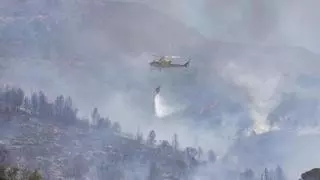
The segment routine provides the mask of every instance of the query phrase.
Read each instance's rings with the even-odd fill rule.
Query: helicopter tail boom
[[[190,63],[190,60],[188,61],[184,64],[184,67],[188,67]]]

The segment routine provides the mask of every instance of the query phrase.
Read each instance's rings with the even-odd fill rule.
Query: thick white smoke
[[[166,101],[158,92],[154,97],[154,108],[155,116],[159,118],[163,118],[173,114],[184,109],[185,107],[185,105],[177,104],[171,104]]]
[[[160,118],[162,118],[171,114],[174,112],[174,108],[171,107],[167,105],[167,104],[164,99],[159,95],[161,94],[156,94],[154,98],[154,105],[155,115]]]
[[[249,114],[253,120],[253,130],[257,133],[263,133],[269,131],[271,127],[268,122],[267,116],[273,109],[277,105],[279,96],[278,89],[280,88],[281,80],[281,76],[273,75],[274,76],[268,75],[266,76],[243,68],[232,63],[230,63],[225,70],[227,77],[231,79],[235,84],[244,90],[247,97],[247,103]]]

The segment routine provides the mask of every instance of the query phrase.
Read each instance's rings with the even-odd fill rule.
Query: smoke
[[[177,104],[173,105],[169,104],[168,103],[160,94],[161,93],[157,93],[154,98],[154,105],[155,115],[160,118],[163,118],[172,114],[176,112],[181,111],[186,108],[182,105]]]
[[[152,130],[156,131],[158,139],[171,139],[173,134],[177,133],[183,147],[190,145],[202,146],[206,149],[212,149],[222,156],[229,153],[230,146],[234,145],[234,139],[241,139],[239,126],[246,122],[243,129],[251,128],[258,133],[265,133],[261,137],[268,136],[272,128],[267,117],[279,105],[283,92],[294,92],[319,98],[317,87],[312,90],[296,84],[296,78],[304,73],[316,75],[320,65],[318,61],[319,55],[309,51],[319,52],[318,14],[316,1],[263,1],[241,0],[161,1],[121,2],[108,2],[102,1],[69,1],[52,8],[39,1],[35,1],[24,9],[24,5],[15,6],[13,2],[8,1],[6,11],[3,16],[12,16],[26,13],[26,17],[33,16],[42,10],[51,16],[48,25],[51,33],[45,34],[35,33],[37,28],[26,22],[15,26],[1,22],[1,38],[12,39],[23,37],[24,46],[17,48],[6,43],[0,50],[14,57],[1,59],[0,83],[11,83],[22,87],[30,92],[43,89],[52,99],[58,94],[71,95],[80,111],[80,116],[89,116],[94,106],[98,107],[101,114],[108,117],[113,121],[119,121],[124,132],[135,133],[139,127],[145,136]],[[152,58],[151,53],[170,55],[189,55],[193,57],[192,63],[186,73],[178,70],[157,72],[149,70],[148,63]],[[196,112],[212,99],[219,99],[218,112],[204,120]],[[153,95],[154,88],[160,85],[169,86],[170,95]],[[300,162],[289,158],[282,153],[282,164],[292,164],[289,168],[299,171],[300,166],[291,167]],[[246,155],[238,164],[244,164],[257,158]],[[182,99],[191,99],[189,104],[178,100],[171,100],[174,96]],[[269,138],[268,146],[275,147],[275,139]],[[241,108],[237,112],[231,107],[235,104],[240,104]],[[252,146],[250,150],[260,152],[259,148]],[[187,110],[189,115],[180,115]],[[288,152],[293,157],[297,152]],[[260,46],[266,43],[273,46]],[[247,122],[252,120],[253,127]],[[47,48],[53,50],[47,54]],[[276,145],[285,146],[285,142]],[[302,147],[300,154],[305,151]]]
[[[161,118],[167,116],[171,114],[175,111],[172,107],[168,107],[168,106],[162,97],[158,94],[156,94],[154,100],[155,113],[157,117]]]
[[[316,8],[319,3],[318,1],[312,0],[302,2],[297,0],[291,1],[283,0],[279,1],[275,0],[266,1],[244,0],[218,0],[180,1],[156,1],[150,4],[159,10],[167,13],[191,27],[197,29],[200,33],[209,38],[217,40],[232,42],[277,45],[300,46],[312,51],[319,53],[319,36],[317,32],[319,28],[319,13]]]
[[[224,76],[229,79],[235,84],[244,90],[247,97],[247,102],[244,102],[247,104],[250,116],[254,122],[253,127],[256,133],[268,132],[271,128],[268,121],[267,117],[269,114],[275,107],[279,102],[279,97],[281,94],[278,90],[280,86],[281,82],[281,75],[275,76],[266,76],[264,77],[252,71],[236,65],[234,63],[230,63],[224,70]]]

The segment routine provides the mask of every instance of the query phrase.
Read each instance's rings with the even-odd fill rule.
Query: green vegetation
[[[10,167],[2,165],[0,165],[0,180],[41,180],[43,179],[41,175],[38,171],[39,170],[31,171],[27,169],[23,169],[15,167]]]

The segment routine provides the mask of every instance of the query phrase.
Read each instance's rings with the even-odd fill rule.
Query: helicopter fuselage
[[[188,67],[189,63],[189,62],[184,63],[186,64],[172,64],[171,61],[157,62],[159,61],[152,61],[154,62],[150,62],[149,64],[154,67],[159,68],[164,68],[179,67]]]

